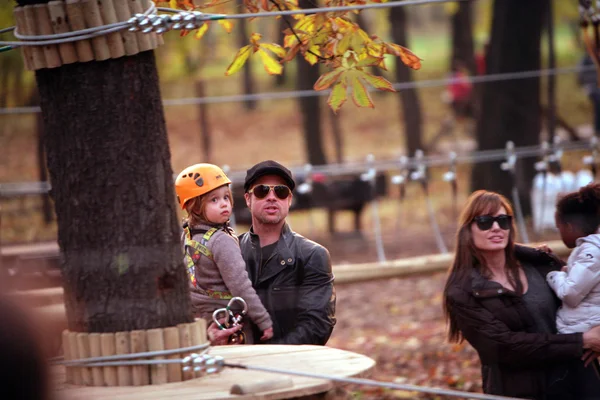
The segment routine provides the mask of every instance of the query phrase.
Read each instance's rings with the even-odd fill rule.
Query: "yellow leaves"
[[[227,76],[231,75],[240,70],[253,52],[252,46],[246,45],[239,50],[231,63],[225,73],[226,77]]]
[[[280,45],[269,43],[259,43],[262,36],[258,33],[252,33],[250,37],[250,45],[247,45],[241,48],[236,55],[225,73],[227,76],[231,75],[240,70],[252,54],[258,53],[265,69],[271,75],[282,73],[283,67],[279,61],[272,57],[271,53],[280,58],[285,57],[286,51]]]
[[[260,48],[259,47],[258,52],[265,69],[268,73],[272,75],[277,74],[281,74],[283,69],[282,65],[277,61],[270,56],[264,49]]]
[[[224,28],[227,33],[231,33],[231,32],[233,28],[233,23],[229,20],[218,20],[218,24]]]
[[[207,31],[208,29],[208,23],[204,23],[197,31],[195,34],[195,38],[197,39],[201,39]]]
[[[391,83],[384,78],[375,76],[362,69],[380,60],[366,55],[361,56],[352,51],[347,51],[344,56],[338,67],[333,70],[322,75],[313,86],[314,90],[320,91],[332,87],[328,102],[333,111],[337,112],[346,101],[348,89],[351,89],[352,100],[356,106],[361,107],[373,108],[374,104],[366,87],[365,83],[379,90],[394,91]]]

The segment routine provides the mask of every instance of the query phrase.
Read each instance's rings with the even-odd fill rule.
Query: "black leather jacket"
[[[263,304],[273,320],[274,337],[268,343],[275,344],[304,344],[325,345],[331,334],[336,321],[335,316],[335,304],[336,300],[329,252],[322,246],[294,232],[285,223],[280,239],[266,264],[261,268],[261,250],[258,237],[252,230],[240,236],[240,246],[250,279]],[[254,329],[254,343],[259,343],[261,332]]]

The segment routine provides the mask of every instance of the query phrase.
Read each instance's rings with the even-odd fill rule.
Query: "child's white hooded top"
[[[596,233],[576,240],[576,245],[568,259],[567,266],[569,272],[556,271],[550,272],[547,276],[547,282],[563,303],[557,313],[557,328],[559,333],[567,333],[584,332],[595,326],[600,324],[600,234]]]

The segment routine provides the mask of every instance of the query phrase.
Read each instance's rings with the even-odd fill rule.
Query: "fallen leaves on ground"
[[[475,392],[481,392],[480,364],[476,352],[467,344],[449,344],[446,339],[446,330],[442,310],[442,296],[445,274],[439,273],[434,275],[409,277],[341,285],[336,286],[337,296],[337,323],[328,346],[347,350],[366,355],[374,359],[377,363],[370,375],[371,379],[381,381]],[[443,396],[420,394],[416,392],[386,389],[361,385],[348,387],[352,397],[360,399],[402,399],[410,398],[443,399]]]

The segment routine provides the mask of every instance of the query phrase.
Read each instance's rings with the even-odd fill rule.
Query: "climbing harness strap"
[[[191,229],[188,225],[184,226],[185,237],[184,240],[186,269],[191,282],[196,290],[209,297],[217,299],[232,299],[232,294],[227,291],[216,291],[199,287],[196,277],[195,270],[195,266],[203,255],[213,261],[214,261],[213,254],[208,248],[208,243],[210,239],[218,229],[214,227],[207,230],[197,230]],[[200,233],[203,234],[201,240],[197,241],[191,238],[195,235]]]

